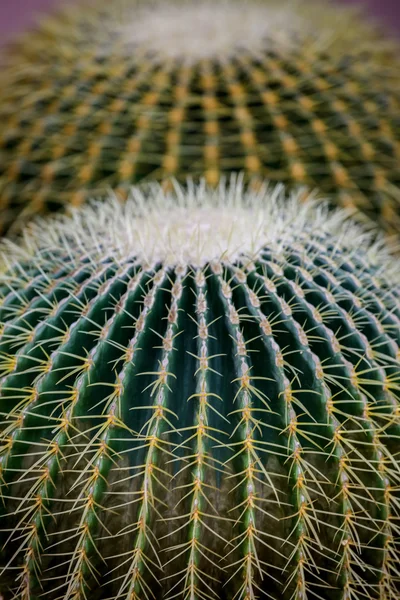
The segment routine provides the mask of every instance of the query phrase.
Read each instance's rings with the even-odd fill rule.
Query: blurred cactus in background
[[[156,185],[134,192],[125,205],[109,200],[30,227],[20,247],[4,241],[1,288],[1,522],[0,587],[5,599],[187,599],[394,600],[399,597],[400,279],[389,256],[339,213],[316,206],[312,199],[286,198],[282,187],[252,192],[233,179],[229,185],[176,188],[167,195]]]
[[[15,231],[33,215],[79,204],[111,187],[124,198],[131,183],[152,179],[161,180],[205,177],[213,185],[224,172],[243,171],[249,179],[263,177],[290,185],[304,184],[320,188],[333,204],[350,207],[391,233],[400,232],[399,202],[400,165],[400,84],[398,50],[354,12],[327,2],[280,2],[272,0],[240,2],[173,0],[150,6],[141,0],[120,0],[109,2],[76,3],[48,20],[9,50],[0,78],[0,186],[1,227],[4,233],[12,223]]]

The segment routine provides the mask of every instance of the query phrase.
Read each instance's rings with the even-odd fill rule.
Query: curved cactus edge
[[[243,176],[233,174],[229,177],[222,177],[217,187],[210,187],[203,178],[198,184],[188,178],[185,186],[174,180],[170,181],[169,191],[161,184],[152,182],[132,187],[127,201],[123,203],[111,190],[106,200],[93,199],[83,206],[71,209],[69,214],[59,214],[33,219],[25,228],[19,239],[5,238],[0,241],[0,279],[8,278],[7,273],[18,271],[22,262],[39,259],[42,252],[54,249],[67,249],[70,242],[75,239],[88,252],[106,237],[108,245],[117,258],[123,258],[128,253],[139,253],[139,257],[145,263],[163,260],[162,256],[151,257],[146,254],[145,244],[134,245],[137,239],[131,235],[138,229],[138,219],[152,229],[153,235],[160,236],[160,227],[165,227],[165,221],[173,210],[183,211],[190,216],[190,211],[214,211],[228,219],[238,214],[234,209],[249,219],[249,225],[257,214],[258,227],[256,234],[259,248],[266,245],[278,249],[285,240],[290,240],[291,232],[322,233],[330,235],[338,248],[350,254],[361,249],[365,252],[370,263],[383,271],[386,277],[395,284],[400,283],[400,271],[398,267],[398,241],[390,244],[382,232],[368,228],[353,219],[351,211],[344,209],[331,209],[327,200],[319,196],[318,192],[302,187],[288,193],[282,184],[259,183],[257,189],[245,182]],[[172,259],[171,266],[178,264],[183,258],[174,253],[174,248],[169,248],[169,255]],[[248,230],[249,246],[254,247],[254,231]],[[215,239],[216,228],[211,230],[210,239]],[[168,237],[171,232],[169,228],[164,234]]]
[[[314,19],[320,19],[322,25],[326,26],[326,34],[317,42],[320,48],[331,46],[338,39],[353,39],[357,37],[363,41],[358,51],[368,50],[378,54],[399,50],[399,44],[395,36],[388,36],[384,27],[376,17],[370,15],[364,7],[358,4],[340,6],[339,11],[333,0],[308,0],[305,6],[302,0],[288,0],[285,4],[285,9],[289,15],[294,13],[308,20],[311,12]],[[20,61],[20,52],[29,54],[29,48],[33,48],[36,41],[40,41],[41,36],[57,36],[61,34],[68,37],[69,30],[80,22],[82,18],[90,18],[100,11],[108,11],[108,19],[102,21],[109,24],[109,31],[113,26],[126,25],[126,12],[128,4],[131,10],[142,5],[151,12],[160,4],[160,0],[152,0],[146,4],[141,0],[120,0],[110,3],[105,0],[98,2],[94,0],[70,0],[64,4],[57,5],[49,11],[37,14],[32,26],[16,35],[7,42],[0,57],[8,57],[11,61],[10,67],[14,69],[13,57]],[[172,5],[181,6],[193,4],[192,0],[172,0]],[[282,11],[282,3],[277,0],[270,0],[271,8],[275,5]],[[254,4],[262,4],[262,0],[252,0]],[[1,60],[5,68],[9,61]],[[232,0],[231,5],[236,1],[240,6],[241,0]],[[342,51],[342,46],[339,42],[338,51]],[[378,48],[375,42],[379,39]]]

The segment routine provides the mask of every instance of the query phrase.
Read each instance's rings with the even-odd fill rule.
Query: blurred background
[[[0,0],[0,44],[12,35],[21,31],[32,23],[37,15],[49,10],[54,7],[68,0]],[[400,0],[336,0],[337,3],[350,4],[357,4],[365,7],[369,14],[376,17],[384,24],[388,31],[392,31],[400,35]]]

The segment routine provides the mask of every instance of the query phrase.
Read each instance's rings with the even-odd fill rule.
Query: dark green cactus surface
[[[5,246],[1,281],[1,519],[0,588],[3,599],[84,599],[281,600],[395,600],[399,598],[400,366],[400,279],[377,248],[371,248],[355,226],[310,205],[283,198],[283,192],[261,190],[257,196],[234,185],[212,192],[191,188],[188,200],[181,189],[163,200],[160,188],[133,192],[133,198],[122,206],[115,202],[87,207],[70,221],[64,216],[27,234],[24,248]]]
[[[391,233],[400,233],[400,92],[399,47],[393,47],[357,14],[322,0],[304,2],[284,0],[217,1],[171,0],[151,4],[142,0],[101,0],[72,4],[71,9],[44,21],[37,31],[26,34],[4,59],[0,76],[0,227],[4,234],[12,225],[15,231],[34,215],[77,205],[111,187],[123,196],[131,184],[141,181],[205,176],[214,186],[222,173],[245,171],[248,178],[261,177],[291,186],[299,183],[318,188],[336,205],[349,206]]]

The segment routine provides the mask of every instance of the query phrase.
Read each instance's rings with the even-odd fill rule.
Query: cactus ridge
[[[297,196],[286,200],[284,190],[264,188],[256,195],[235,181],[211,191],[203,184],[165,196],[161,188],[135,189],[128,203],[95,204],[66,217],[35,225],[20,248],[5,241],[1,288],[1,517],[0,590],[7,598],[108,599],[286,599],[395,600],[399,592],[400,281],[386,256],[340,214],[334,216]],[[184,217],[204,254],[182,251]],[[139,240],[144,211],[149,211],[154,229]],[[225,231],[227,252],[209,252],[206,245],[222,238]],[[259,225],[255,244],[248,225]],[[240,229],[247,214],[247,243]],[[192,221],[200,209],[205,220]],[[241,248],[229,243],[237,234]]]
[[[260,177],[290,185],[304,184],[317,187],[336,204],[353,207],[391,232],[399,232],[400,139],[399,134],[400,85],[397,49],[393,50],[357,15],[336,10],[328,3],[292,2],[284,9],[273,0],[247,2],[245,10],[239,1],[211,5],[177,0],[145,10],[141,1],[129,2],[122,0],[107,6],[102,2],[90,7],[74,7],[44,22],[40,29],[27,35],[12,52],[0,78],[0,196],[3,231],[13,224],[14,230],[33,215],[77,205],[111,187],[124,197],[131,184],[144,180],[167,181],[172,176],[183,181],[189,175],[216,184],[222,173],[244,171],[250,179]],[[207,41],[207,16],[221,28],[225,21],[244,24],[242,43],[233,37],[212,51],[215,38]],[[244,12],[253,15],[246,31]],[[186,47],[178,44],[186,27]],[[198,10],[203,16],[199,24],[193,16]],[[179,19],[180,29],[174,30],[174,20]],[[198,43],[193,51],[190,45],[195,37]]]

